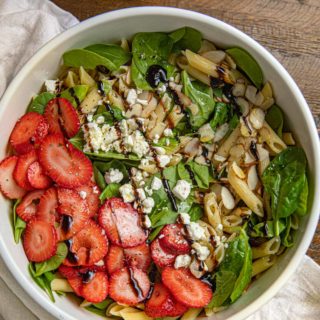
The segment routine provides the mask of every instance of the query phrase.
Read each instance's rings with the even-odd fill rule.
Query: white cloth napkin
[[[0,28],[1,32],[0,49],[0,97],[13,77],[21,67],[34,53],[40,47],[50,39],[59,33],[77,23],[77,19],[69,13],[62,10],[47,0],[0,0]],[[320,319],[320,268],[313,260],[306,256],[295,274],[287,284],[273,299],[257,312],[246,320],[299,320],[303,319],[312,320]],[[0,258],[0,320],[50,320],[55,319],[29,297],[17,283]]]

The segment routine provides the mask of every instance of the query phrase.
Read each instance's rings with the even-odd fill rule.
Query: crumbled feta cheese
[[[103,116],[100,116],[94,121],[98,124],[102,124],[106,121],[105,120]]]
[[[125,203],[126,202],[133,202],[135,200],[135,196],[133,186],[130,184],[129,183],[122,185],[119,189],[119,191]]]
[[[133,135],[134,140],[134,144],[132,148],[132,152],[136,154],[139,158],[141,158],[147,154],[150,150],[149,144],[148,143],[145,139],[142,133],[138,130],[136,130]]]
[[[105,173],[105,180],[108,184],[113,183],[120,183],[122,180],[124,176],[122,172],[118,169],[111,168],[110,170]]]
[[[151,228],[152,224],[151,225],[151,221],[149,217],[150,216],[144,215],[143,219],[143,223],[144,227],[148,229],[149,228]]]
[[[53,93],[56,93],[57,86],[58,84],[58,80],[46,80],[44,86],[45,84],[46,91]]]
[[[160,178],[159,180],[159,178],[155,176],[152,181],[151,185],[151,189],[153,190],[157,190],[161,189],[162,185],[162,182]]]
[[[180,218],[183,224],[188,225],[190,224],[190,215],[187,213],[180,213]]]
[[[154,147],[154,148],[158,155],[165,155],[166,153],[165,149],[162,147]]]
[[[171,161],[171,157],[167,155],[158,155],[157,158],[159,162],[159,166],[163,168],[167,166],[170,162]]]
[[[144,201],[146,199],[146,195],[144,190],[142,188],[138,188],[137,190],[136,188],[136,191],[138,195],[140,201]]]
[[[129,105],[134,105],[136,103],[137,97],[137,93],[135,89],[129,89],[126,100],[127,101]]]
[[[192,248],[196,251],[196,253],[198,260],[203,261],[207,259],[210,254],[210,250],[205,246],[203,246],[200,244],[196,242],[192,244]]]
[[[159,134],[155,134],[153,141],[153,143],[158,143],[159,142],[159,138],[160,138]]]
[[[80,191],[79,194],[82,199],[86,199],[87,195],[88,194],[84,191]]]
[[[141,160],[141,165],[144,166],[148,166],[149,164],[149,160],[145,158]]]
[[[185,254],[183,255],[178,255],[175,260],[174,267],[175,269],[182,268],[186,268],[190,265],[191,261],[191,257],[189,255]]]
[[[88,122],[92,122],[93,118],[93,114],[88,114],[87,116],[87,120]]]
[[[203,241],[206,237],[205,236],[205,231],[198,223],[194,222],[190,222],[190,224],[188,226],[188,230],[190,235],[193,240],[197,241],[203,239]]]
[[[149,173],[145,171],[143,171],[142,174],[144,178],[145,178],[149,177]]]
[[[155,204],[155,203],[153,199],[154,198],[149,197],[147,198],[142,202],[143,208],[143,212],[149,214],[147,213],[151,213],[152,210]]]
[[[154,191],[150,188],[146,186],[145,188],[145,192],[150,196],[152,196],[153,192]]]
[[[175,186],[172,190],[173,194],[180,200],[186,200],[189,195],[191,190],[191,186],[189,182],[185,180],[178,180],[176,185]]]
[[[126,120],[129,130],[133,131],[137,129],[138,127],[137,123],[136,123],[135,119],[131,118]]]
[[[161,93],[165,93],[167,89],[166,85],[162,84],[164,85],[161,85],[161,86],[157,88],[157,92],[161,94]]]
[[[163,133],[164,135],[164,136],[168,137],[172,137],[173,136],[173,132],[172,129],[168,128],[166,128]]]
[[[228,248],[229,246],[228,242],[227,244],[226,242],[224,245],[225,248]]]
[[[134,145],[134,143],[133,136],[131,135],[124,137],[123,142],[124,147],[128,150],[132,148]]]

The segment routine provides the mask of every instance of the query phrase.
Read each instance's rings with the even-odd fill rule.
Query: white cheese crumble
[[[200,245],[202,244],[197,243],[193,243],[192,246],[193,249],[195,250],[198,260],[203,261],[207,259],[210,254],[210,250],[205,246]]]
[[[172,190],[173,194],[180,200],[186,200],[189,195],[191,190],[191,186],[189,182],[185,180],[178,180],[176,185],[175,186]]]
[[[151,189],[153,190],[157,190],[161,189],[162,185],[162,182],[160,178],[159,180],[159,178],[155,176],[152,181],[151,185]]]
[[[152,196],[153,192],[152,188],[150,188],[146,186],[145,188],[145,192],[150,196]]]
[[[180,213],[180,218],[183,224],[188,225],[190,224],[190,215],[187,213]]]
[[[87,195],[88,194],[84,191],[80,191],[79,194],[79,195],[82,199],[86,199]]]
[[[172,129],[168,128],[166,128],[163,133],[165,137],[172,137],[173,136],[173,132]]]
[[[100,116],[94,121],[98,124],[102,124],[106,121],[105,120],[103,116]]]
[[[194,222],[190,222],[190,223],[188,226],[188,231],[190,235],[191,238],[195,241],[202,240],[206,239],[205,235],[205,231],[198,223]]]
[[[118,169],[111,168],[110,170],[105,173],[105,180],[108,184],[113,183],[120,183],[122,180],[124,176],[122,172]]]
[[[159,162],[159,166],[162,168],[166,167],[170,162],[171,161],[171,157],[167,155],[158,155],[157,158]]]
[[[92,122],[93,120],[93,114],[88,114],[87,116],[87,120],[88,122]]]
[[[125,203],[126,202],[133,202],[135,200],[135,196],[133,186],[130,184],[129,183],[122,185],[119,189],[119,191]]]
[[[143,219],[144,217],[143,223],[144,227],[148,229],[149,228],[151,228],[152,224],[151,225],[151,221],[149,217],[150,216],[145,215],[144,215]]]
[[[138,98],[137,93],[135,89],[129,89],[126,100],[130,106],[135,104],[137,99]]]
[[[174,267],[175,269],[182,268],[186,268],[190,265],[191,261],[191,257],[189,255],[185,254],[183,255],[178,255],[175,260]]]
[[[166,153],[165,149],[162,147],[154,147],[154,148],[158,155],[165,155]]]
[[[46,80],[44,86],[45,84],[46,91],[50,92],[51,93],[56,93],[57,86],[58,84],[58,80]]]
[[[146,199],[146,195],[144,190],[142,188],[138,188],[137,190],[136,188],[136,191],[138,195],[140,201],[144,201]]]
[[[152,210],[155,204],[154,199],[150,197],[146,198],[142,203],[143,208],[143,212],[147,214],[151,213]]]

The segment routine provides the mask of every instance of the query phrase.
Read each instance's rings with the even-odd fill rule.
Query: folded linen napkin
[[[47,0],[0,0],[0,28],[2,32],[0,44],[0,97],[11,80],[24,63],[31,57],[36,50],[53,37],[78,22],[75,17],[59,8]],[[320,318],[320,268],[313,260],[306,256],[295,274],[287,284],[275,297],[256,313],[246,320],[298,320],[302,319],[315,320]],[[55,319],[29,297],[15,280],[0,258],[0,320],[50,320]]]

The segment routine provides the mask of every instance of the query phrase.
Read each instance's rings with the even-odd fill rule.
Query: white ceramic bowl
[[[317,224],[320,207],[320,169],[320,151],[317,131],[310,111],[306,102],[296,84],[287,72],[269,52],[248,36],[227,24],[213,18],[194,12],[171,8],[157,7],[139,7],[110,12],[90,19],[81,23],[53,39],[34,55],[13,80],[0,102],[0,159],[4,158],[6,154],[7,142],[11,131],[17,119],[23,115],[32,96],[38,92],[45,80],[54,78],[61,61],[61,56],[66,50],[99,42],[111,42],[116,41],[124,37],[129,38],[135,33],[143,31],[170,31],[183,26],[189,26],[200,30],[206,38],[223,47],[238,46],[247,50],[258,62],[264,72],[265,78],[272,82],[277,102],[283,109],[288,123],[305,150],[308,160],[310,172],[310,204],[309,215],[303,220],[298,232],[294,247],[290,249],[279,259],[278,263],[269,270],[257,281],[253,283],[247,293],[242,296],[236,303],[210,319],[243,319],[258,309],[274,296],[294,272],[305,253],[311,241]],[[27,261],[22,246],[14,243],[10,221],[10,203],[1,196],[0,203],[0,210],[2,217],[0,225],[0,249],[2,257],[16,279],[32,298],[53,315],[59,319],[77,320],[84,319],[99,319],[101,318],[85,311],[69,299],[57,297],[55,304],[51,302],[45,294],[31,279],[27,270]]]

